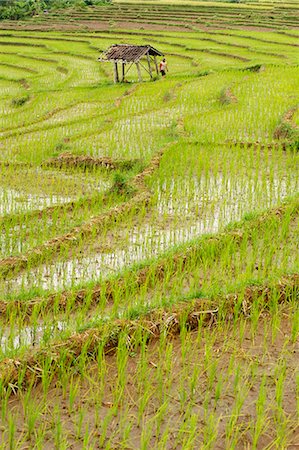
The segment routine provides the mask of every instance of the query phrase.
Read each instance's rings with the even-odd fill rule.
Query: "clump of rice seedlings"
[[[232,92],[230,88],[228,88],[222,90],[219,96],[219,101],[222,105],[226,105],[237,102],[237,98]]]
[[[111,187],[109,191],[118,195],[132,195],[134,192],[134,188],[129,184],[128,179],[124,173],[120,172],[116,172],[113,178],[113,182]]]
[[[29,95],[26,95],[12,99],[11,103],[13,107],[20,107],[22,106],[29,101],[30,97]]]
[[[293,148],[298,151],[299,147],[299,131],[298,127],[295,127],[291,122],[284,120],[276,127],[274,134],[274,138],[280,140],[287,140],[287,141],[292,149]]]

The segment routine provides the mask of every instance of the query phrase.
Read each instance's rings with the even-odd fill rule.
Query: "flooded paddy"
[[[41,210],[47,207],[53,206],[71,201],[74,198],[65,196],[51,195],[51,196],[36,194],[26,194],[20,191],[12,189],[6,189],[0,187],[0,217],[9,214],[15,214],[21,212],[26,212],[37,209]]]
[[[10,328],[12,329],[4,328],[0,329],[0,352],[6,354],[11,351],[15,351],[21,348],[38,345],[42,343],[46,343],[55,336],[61,335],[61,332],[65,331],[67,326],[67,322],[61,321],[57,321],[53,320],[50,325],[44,323],[33,326],[21,327],[19,330],[18,327]]]
[[[52,291],[66,289],[81,284],[89,280],[95,281],[118,272],[124,268],[138,262],[160,255],[167,250],[172,247],[202,236],[208,234],[220,232],[230,223],[240,221],[246,213],[260,212],[265,209],[274,207],[298,190],[299,182],[297,170],[285,176],[248,178],[243,180],[237,177],[226,177],[221,174],[217,176],[194,178],[177,182],[170,180],[168,185],[166,181],[157,190],[157,202],[151,212],[151,216],[137,219],[129,225],[123,224],[117,229],[98,236],[94,240],[73,253],[73,257],[64,259],[60,257],[50,263],[42,264],[37,267],[1,282],[1,288],[7,293],[18,292],[33,288],[39,288]]]
[[[45,170],[38,168],[32,168],[16,169],[13,165],[8,167],[1,167],[0,180],[0,216],[35,210],[41,210],[48,207],[66,203],[86,195],[91,195],[97,192],[104,192],[112,185],[108,175],[87,173],[87,174]]]

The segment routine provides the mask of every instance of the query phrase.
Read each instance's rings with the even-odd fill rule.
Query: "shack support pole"
[[[125,62],[122,62],[122,75],[121,82],[124,82],[125,78]]]
[[[152,72],[150,58],[149,54],[147,52],[147,58],[149,70],[150,76],[152,79]]]
[[[158,69],[157,58],[155,54],[154,57],[154,61],[157,74],[158,76],[159,74],[159,70]]]
[[[140,66],[139,62],[136,62],[136,64],[138,75],[139,82],[142,82],[142,78]]]
[[[118,83],[119,81],[118,69],[117,62],[114,62],[114,83]]]

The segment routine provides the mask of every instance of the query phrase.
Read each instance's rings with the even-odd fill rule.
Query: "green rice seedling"
[[[283,408],[282,404],[283,400],[283,395],[284,385],[286,374],[286,367],[284,362],[278,366],[280,370],[278,374],[277,373],[278,376],[276,382],[275,397],[277,412],[278,419],[282,418],[280,416],[284,414],[283,412]]]
[[[299,329],[299,309],[297,308],[296,308],[293,313],[292,329],[291,336],[291,340],[294,344],[295,343],[298,337]]]
[[[60,411],[58,405],[55,409],[55,413],[54,426],[54,436],[55,448],[61,448],[65,447],[65,442],[63,438],[62,425],[60,415]]]
[[[155,426],[155,430],[156,436],[159,436],[161,432],[161,428],[165,418],[167,411],[169,407],[169,401],[167,398],[161,405],[157,411],[156,412],[154,419]]]
[[[191,448],[195,446],[196,444],[197,437],[198,433],[198,417],[196,414],[192,414],[189,419],[188,422],[189,430],[189,434],[184,440],[182,444],[183,448]]]
[[[125,386],[126,380],[126,369],[128,362],[129,355],[128,344],[128,335],[125,333],[119,336],[118,344],[117,359],[117,364],[118,376],[114,392],[114,411],[116,415],[117,409],[121,404],[124,393]]]
[[[26,421],[27,429],[27,436],[28,440],[31,440],[35,432],[36,428],[36,424],[41,414],[42,407],[34,402],[29,402],[25,412]]]
[[[49,388],[54,375],[54,371],[52,371],[52,369],[51,365],[52,361],[50,356],[46,356],[46,357],[43,362],[43,367],[41,375],[41,379],[44,399],[47,397]]]
[[[152,387],[148,384],[142,393],[140,393],[140,395],[138,407],[138,426],[140,427],[142,424],[143,419],[146,408],[153,394],[152,389]]]
[[[152,430],[152,425],[151,423],[147,423],[143,428],[142,430],[140,442],[140,449],[145,450],[149,447],[149,444],[152,436],[153,428]]]
[[[217,438],[219,421],[221,419],[217,419],[215,415],[214,415],[211,411],[206,418],[206,422],[203,431],[203,443],[201,448],[205,448],[209,449],[213,448],[215,442]]]
[[[73,376],[70,378],[69,387],[69,397],[68,401],[69,405],[69,412],[71,415],[74,411],[75,402],[78,395],[79,389],[79,381],[75,381]]]
[[[166,426],[164,430],[157,443],[157,448],[160,450],[165,449],[169,440],[170,430],[170,426]]]
[[[4,389],[1,390],[1,419],[3,423],[5,421],[7,417],[7,413],[8,403],[10,397],[12,393],[12,388],[10,385],[6,390]]]
[[[127,444],[128,446],[129,438],[132,428],[132,423],[127,423],[126,425],[125,423],[124,429],[122,435],[122,439],[121,444],[124,448]]]
[[[267,401],[266,378],[264,374],[261,382],[258,396],[256,404],[256,419],[254,425],[253,436],[253,440],[252,442],[253,448],[257,448],[257,447],[261,434],[266,432],[267,426],[267,419],[266,412]]]
[[[39,426],[35,432],[35,438],[34,436],[35,441],[35,445],[38,450],[40,450],[43,448],[45,441],[46,430],[46,426],[44,425],[39,424]]]
[[[108,411],[101,424],[101,431],[100,429],[101,434],[98,441],[98,445],[103,446],[107,438],[107,433],[109,429],[109,425],[113,419],[114,413],[112,409]]]
[[[281,322],[281,318],[279,313],[280,312],[276,311],[271,314],[273,314],[271,318],[272,326],[272,340],[275,341],[277,334],[279,331]]]
[[[76,432],[75,430],[77,440],[81,440],[82,439],[83,431],[83,423],[86,412],[83,405],[80,407],[79,407],[77,416],[76,425]]]
[[[187,400],[194,401],[195,397],[197,393],[197,386],[199,375],[201,369],[200,366],[195,366],[195,367],[191,376],[190,381],[190,392]],[[186,397],[184,404],[185,404],[187,399]],[[210,390],[210,387],[209,388]]]
[[[9,413],[8,420],[8,441],[9,449],[14,450],[16,447],[16,441],[15,436],[16,430],[16,426],[14,417],[10,414]]]
[[[217,382],[215,385],[215,391],[214,400],[215,404],[214,405],[214,409],[216,409],[217,405],[218,402],[221,397],[221,396],[223,389],[223,378],[220,373],[220,376],[219,374]]]
[[[226,428],[226,445],[232,448],[236,448],[235,447],[239,438],[240,430],[240,426],[237,425],[238,419],[240,415],[240,412],[247,394],[246,390],[242,392],[238,389],[235,400]]]

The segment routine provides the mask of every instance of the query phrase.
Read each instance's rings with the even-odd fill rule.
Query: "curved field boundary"
[[[218,56],[220,56],[228,58],[235,59],[245,62],[249,62],[250,60],[251,59],[242,56],[229,53],[216,51],[205,48],[206,49],[200,48],[190,47],[187,45],[179,43],[174,43],[167,41],[166,41],[159,39],[151,39],[151,41],[161,44],[168,45],[171,47],[178,47],[187,50],[185,51],[206,53]],[[178,55],[181,56],[183,55]]]
[[[191,242],[189,246],[172,252],[146,264],[130,270],[130,285],[135,293],[146,283],[149,289],[155,286],[158,282],[162,282],[165,277],[169,277],[174,275],[179,271],[181,273],[188,270],[189,264],[195,257],[199,262],[207,250],[213,249],[214,258],[218,256],[226,245],[233,243],[237,246],[241,244],[244,238],[248,239],[263,227],[267,227],[269,223],[275,220],[280,221],[285,214],[289,214],[291,218],[297,217],[299,210],[299,202],[295,203],[276,208],[261,214],[257,217],[236,228],[231,231],[220,233],[207,238],[203,237],[195,242]],[[114,294],[116,290],[118,292],[127,290],[127,273],[124,274],[114,278],[105,280],[101,283],[97,284],[91,288],[83,288],[76,291],[64,291],[60,293],[55,293],[43,298],[38,297],[27,301],[17,300],[0,300],[0,316],[5,322],[12,312],[17,315],[25,315],[30,316],[34,313],[36,318],[43,310],[52,310],[64,312],[71,309],[76,309],[84,305],[87,299],[93,307],[105,298],[106,305],[114,303]],[[140,182],[142,182],[142,174]]]
[[[91,156],[87,155],[82,155],[78,156],[73,154],[69,152],[65,152],[56,157],[42,163],[42,167],[55,167],[62,168],[66,167],[95,168],[102,167],[108,170],[127,170],[131,169],[138,163],[141,161],[137,159],[133,160],[114,160],[109,157],[95,158]]]
[[[290,145],[290,143],[289,142],[273,143],[266,144],[259,142],[255,142],[247,141],[249,142],[239,141],[228,141],[221,145],[225,145],[232,146],[243,148],[265,149],[283,149],[284,151],[288,149]]]
[[[88,41],[84,40],[74,39],[70,39],[52,36],[31,36],[18,34],[9,33],[11,34],[4,34],[0,35],[2,37],[9,37],[21,39],[30,40],[42,40],[55,41],[70,42],[87,43],[88,45]],[[40,44],[35,45],[36,44],[32,44],[35,46],[39,45]]]
[[[157,103],[154,107],[150,106],[147,107],[141,111],[136,113],[132,113],[127,116],[129,118],[140,118],[147,115],[149,113],[151,114],[155,112],[157,114],[162,111],[164,107],[162,103],[161,104]],[[94,136],[99,134],[99,130],[95,129],[94,131],[89,130],[73,135],[69,137],[67,142],[74,142],[83,138],[88,137]],[[103,127],[100,131],[100,133],[110,130],[117,124],[117,121],[113,123],[105,121]],[[126,96],[124,95],[115,100],[115,106],[118,107],[120,103]],[[176,88],[180,87],[184,84],[177,83]],[[93,117],[98,117],[99,115],[97,114]],[[103,115],[105,114],[107,113],[103,113]]]
[[[194,62],[194,58],[192,56],[180,54],[179,53],[175,53],[167,52],[167,55],[170,56],[175,56],[175,57],[183,59],[192,61],[193,62]]]
[[[169,336],[179,334],[182,329],[195,330],[203,326],[217,326],[217,320],[231,322],[238,316],[250,317],[251,310],[254,304],[262,312],[270,308],[272,303],[276,304],[283,304],[297,300],[299,293],[299,274],[285,276],[274,284],[259,286],[247,286],[244,291],[212,299],[195,299],[191,302],[180,303],[168,308],[154,310],[140,317],[136,320],[120,319],[107,323],[103,323],[94,328],[90,328],[85,331],[75,333],[65,340],[51,343],[51,347],[45,347],[24,355],[19,359],[6,358],[0,364],[0,378],[2,387],[6,388],[11,387],[13,392],[20,388],[39,383],[43,376],[45,360],[47,369],[51,369],[52,374],[58,372],[63,361],[75,362],[77,357],[83,352],[90,358],[95,357],[99,349],[103,349],[104,355],[116,351],[121,334],[126,334],[129,345],[138,344],[137,337],[141,333],[145,335],[148,342],[159,338],[162,334]]]
[[[2,128],[0,132],[0,140],[5,139],[11,137],[19,136],[21,134],[25,135],[33,132],[37,132],[46,129],[54,128],[60,125],[55,124],[44,124],[42,123],[54,117],[57,114],[68,111],[69,109],[80,105],[86,103],[82,100],[78,100],[80,101],[75,101],[67,105],[55,108],[43,114],[37,119],[33,118],[32,120],[22,127],[16,126],[12,127]],[[29,129],[27,128],[33,125],[37,125],[39,124],[43,124],[41,127],[31,128]],[[106,113],[98,113],[92,117],[97,117],[104,116]],[[90,101],[89,104],[98,104],[100,101]],[[78,123],[78,119],[72,122],[68,122],[68,124],[73,123]],[[25,80],[21,80],[17,80],[20,82]],[[80,122],[83,119],[79,119]],[[4,132],[6,134],[3,136]]]
[[[150,195],[144,191],[134,196],[130,201],[129,201],[113,208],[106,212],[94,218],[80,226],[74,228],[68,233],[64,235],[58,236],[50,240],[39,246],[32,249],[25,254],[20,256],[10,257],[0,260],[0,274],[4,277],[11,273],[16,274],[24,269],[38,265],[44,262],[58,252],[63,248],[70,248],[77,245],[79,241],[99,232],[104,227],[115,222],[117,218],[129,213],[130,211],[134,210],[138,211],[142,206],[147,204],[150,199]]]
[[[79,100],[70,103],[70,104],[52,109],[52,110],[42,115],[37,119],[33,119],[21,128],[18,126],[3,128],[0,131],[0,140],[5,139],[9,137],[13,137],[21,135],[29,134],[33,132],[40,131],[47,129],[55,128],[61,124],[44,124],[42,123],[50,119],[61,112],[65,112],[74,107],[86,103],[84,100]],[[126,98],[135,93],[139,86],[136,85],[129,89],[123,94],[115,100],[115,107],[119,107],[122,101]],[[104,116],[108,112],[100,113],[97,112],[90,116],[89,116],[88,120],[95,117],[100,117]],[[79,119],[68,123],[67,124],[81,122],[87,119],[81,118]],[[88,101],[89,105],[94,104],[99,104],[99,99],[94,101]],[[38,125],[38,124],[42,125],[41,127],[31,128],[28,129],[28,127],[34,125]],[[23,79],[18,81],[20,82],[25,80]],[[104,69],[103,72],[106,73]],[[3,136],[4,132],[6,134]]]
[[[286,112],[283,117],[280,123],[276,128],[274,132],[273,137],[278,140],[284,139],[288,141],[291,146],[295,139],[295,141],[299,139],[299,128],[292,120],[295,113],[298,110],[299,106],[295,106]]]
[[[100,193],[90,197],[84,197],[78,200],[72,200],[72,201],[53,206],[50,206],[43,209],[36,209],[22,213],[15,214],[11,214],[0,217],[0,225],[13,223],[15,225],[19,225],[23,222],[25,217],[27,218],[32,218],[36,217],[40,218],[45,215],[49,218],[51,218],[52,214],[62,212],[64,213],[73,211],[75,208],[79,208],[82,206],[87,206],[91,204],[95,201],[103,197],[101,193]]]
[[[194,52],[207,53],[213,55],[220,56],[231,59],[233,59],[245,62],[249,62],[252,61],[248,58],[242,56],[229,53],[216,51],[207,49],[199,49],[186,46],[185,48],[187,52],[188,51]]]
[[[223,32],[220,30],[215,32],[211,31],[207,31],[206,34],[217,35],[221,34],[221,35],[234,37],[235,38],[248,39],[260,42],[269,44],[282,45],[295,47],[299,47],[299,44],[295,43],[287,42],[279,42],[279,41],[263,39],[255,36],[244,35],[242,32],[242,35],[236,34],[235,33]],[[294,37],[296,36],[291,36]]]
[[[73,57],[78,59],[91,60],[96,63],[97,63],[97,59],[95,57],[86,55],[84,54],[80,54],[73,52],[61,51],[51,50],[51,53],[55,55],[63,55]]]
[[[21,66],[16,64],[12,64],[8,63],[0,62],[0,66],[6,67],[14,69],[26,71],[30,73],[37,74],[39,72],[34,69],[23,66]]]
[[[128,160],[114,160],[108,157],[100,158],[96,158],[86,155],[77,156],[68,152],[60,154],[58,158],[53,158],[41,164],[40,167],[73,168],[90,169],[103,167],[107,170],[121,170],[123,171],[132,169],[136,165],[141,163],[140,159]],[[54,212],[60,211],[72,211],[77,206],[90,203],[96,199],[102,197],[102,194],[97,194],[90,197],[84,197],[83,199],[75,200],[59,205],[51,206],[41,209],[36,209],[32,211],[17,214],[7,215],[0,217],[0,224],[13,222],[14,223],[22,221],[24,217],[32,217],[45,215],[50,215]],[[30,168],[37,167],[36,165],[29,162],[22,162],[0,161],[0,167]]]
[[[0,168],[2,167],[6,167],[23,168],[31,168],[36,167],[36,165],[30,162],[14,161],[1,161],[0,159]]]
[[[1,51],[0,54],[2,55],[17,56],[18,58],[22,58],[27,60],[31,60],[39,62],[43,62],[54,63],[58,64],[59,62],[59,61],[54,59],[41,57],[34,56],[21,54],[22,53],[7,52]]]
[[[62,23],[64,28],[77,29],[83,25],[88,27],[91,21],[93,26],[96,21],[98,27],[108,22],[121,23],[129,23],[138,26],[138,24],[154,24],[164,29],[166,27],[175,27],[181,29],[188,29],[192,28],[192,24],[201,23],[205,26],[223,27],[227,26],[240,27],[247,27],[275,29],[279,26],[296,26],[296,9],[282,8],[284,7],[277,8],[272,5],[264,7],[253,5],[249,7],[237,5],[238,6],[230,5],[230,7],[217,5],[194,5],[193,7],[189,5],[184,5],[180,8],[176,5],[154,5],[142,4],[138,5],[128,3],[115,6],[104,7],[105,9],[96,8],[88,9],[84,11],[73,10],[53,11],[47,16],[41,16],[36,20],[35,18],[24,21],[19,25],[39,31],[39,28],[53,30],[54,25],[58,30]],[[2,28],[16,28],[14,21],[7,21]],[[253,22],[252,17],[253,13],[257,21]],[[165,26],[165,19],[167,22]]]
[[[10,41],[0,41],[0,45],[14,46],[29,47],[33,47],[46,48],[46,45],[42,44],[26,43]]]
[[[230,42],[218,40],[216,39],[203,37],[199,36],[200,37],[188,37],[188,40],[194,40],[198,42],[203,41],[205,41],[218,44],[219,45],[227,47],[233,47],[243,49],[256,54],[260,54],[279,57],[282,58],[287,58],[287,56],[283,54],[274,53],[252,48],[250,45],[241,44]]]
[[[22,87],[27,90],[30,89],[30,86],[27,80],[23,78],[19,79],[10,78],[6,77],[0,76],[0,80],[3,80],[8,82],[21,84]]]
[[[191,36],[190,38],[188,35],[188,40],[201,41],[205,41],[218,44],[219,45],[229,47],[242,48],[252,53],[257,54],[267,55],[279,58],[287,59],[287,56],[283,54],[273,52],[269,52],[258,49],[254,49],[249,45],[230,42],[224,42],[220,40],[215,39],[206,37],[201,37],[200,35],[197,37]],[[130,35],[135,35],[145,37],[151,37],[151,41],[164,45],[174,46],[182,48],[186,48],[186,46],[182,44],[165,41],[156,39],[156,34],[152,33],[141,32],[137,31],[136,33],[129,32],[114,31],[116,32],[106,30],[102,32],[103,34]],[[88,35],[89,38],[103,39],[107,38],[104,36],[92,36]],[[170,55],[184,57],[188,56],[177,54],[179,55],[172,54],[168,52],[167,54]],[[166,39],[170,37],[169,36],[161,34],[161,37]],[[239,36],[231,34],[233,33],[224,34],[225,35],[237,37]],[[98,50],[98,48],[92,45],[88,46],[93,49]],[[271,41],[262,40],[261,42],[267,42],[271,43]],[[208,31],[204,34],[214,34]],[[258,37],[254,40],[258,41]],[[293,45],[290,42],[289,45]],[[296,46],[298,44],[293,44]]]
[[[61,123],[43,123],[53,117],[57,114],[68,111],[69,109],[79,105],[84,102],[77,102],[70,105],[64,107],[56,108],[49,112],[45,114],[37,120],[32,121],[20,129],[18,127],[10,128],[5,130],[1,130],[0,135],[0,141],[5,139],[22,135],[27,135],[29,134],[57,128],[61,127]],[[86,118],[84,117],[74,118],[70,121],[66,122],[68,126],[84,122],[89,122],[91,119],[103,117],[107,112],[106,110],[105,112],[99,113],[96,112]],[[98,133],[98,130],[90,133],[90,131],[70,137],[67,142],[71,140],[75,140],[89,135]],[[105,128],[111,128],[111,124],[107,125],[106,123]],[[33,129],[28,127],[32,125],[37,125]],[[92,103],[100,103],[98,102],[89,102]]]
[[[17,273],[29,266],[37,265],[44,261],[59,251],[63,247],[69,248],[78,244],[79,240],[86,238],[99,231],[109,224],[114,223],[118,218],[135,210],[136,212],[149,203],[151,197],[151,193],[145,183],[145,178],[152,175],[159,166],[161,158],[170,145],[175,144],[172,142],[163,147],[158,154],[153,157],[148,167],[142,172],[134,177],[131,184],[136,193],[132,199],[118,206],[114,207],[107,212],[102,214],[79,226],[74,228],[67,234],[54,238],[40,246],[34,248],[22,256],[10,257],[0,260],[0,274],[5,277],[10,273]]]
[[[227,47],[234,47],[246,50],[251,53],[271,56],[279,58],[287,59],[288,58],[286,55],[278,53],[270,52],[269,52],[265,50],[257,49],[253,48],[249,45],[240,44],[228,42],[224,42],[216,40],[217,39],[199,37],[198,41],[206,41],[219,44],[220,45]],[[197,39],[195,38],[189,38],[192,39]]]
[[[290,37],[297,39],[298,37],[298,35],[288,32],[284,31],[279,30],[281,31],[277,31],[277,34],[280,34]],[[297,44],[295,45],[299,45],[299,44]]]

